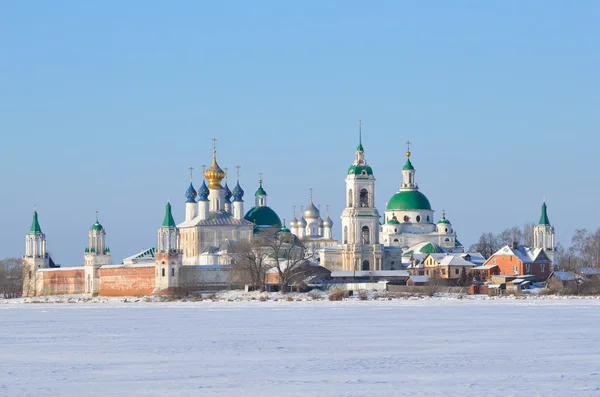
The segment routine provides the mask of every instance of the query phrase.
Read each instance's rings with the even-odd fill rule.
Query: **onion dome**
[[[323,227],[328,228],[326,227],[331,227],[333,226],[333,222],[331,218],[328,216],[323,222]]]
[[[259,184],[259,188],[257,190],[255,194],[255,196],[267,196],[267,194],[263,187],[262,186],[262,179]]]
[[[91,230],[94,231],[102,231],[104,230],[102,225],[99,223],[98,216],[98,212],[96,212],[96,222],[92,225]]]
[[[283,225],[280,230],[281,233],[291,233],[291,231],[286,227],[285,220],[283,221]]]
[[[244,192],[239,183],[239,179],[238,181],[232,192],[234,200],[235,201],[241,202],[244,194]]]
[[[318,227],[322,228],[324,224],[324,223],[323,219],[319,217],[318,223]]]
[[[218,164],[216,158],[216,146],[213,150],[213,158],[211,166],[205,171],[204,176],[209,182],[208,189],[214,189],[218,190],[223,188],[221,185],[221,181],[226,177],[226,173],[224,171]]]
[[[232,193],[230,189],[229,188],[227,183],[225,183],[225,187],[224,188],[225,192],[224,197],[227,202],[230,202],[232,197]]]
[[[304,217],[301,217],[297,223],[297,227],[304,228],[307,226],[307,222]]]
[[[188,188],[185,193],[187,203],[195,203],[196,201],[197,193],[191,181],[190,184]]]
[[[450,221],[446,219],[445,215],[445,211],[442,211],[442,218],[436,223],[439,224],[450,224]]]
[[[387,224],[400,224],[400,223],[397,219],[395,215],[396,214],[394,214],[391,219],[388,220]]]
[[[309,219],[315,219],[320,217],[320,212],[317,207],[313,204],[312,199],[311,199],[309,204],[306,209],[303,213],[304,218]]]
[[[297,225],[298,221],[295,215],[294,215],[290,222],[290,224],[289,222],[291,228],[295,228]]]
[[[198,190],[198,200],[201,201],[207,201],[208,199],[209,194],[210,192],[204,180],[201,186]]]

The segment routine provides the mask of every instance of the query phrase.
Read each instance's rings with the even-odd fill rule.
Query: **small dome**
[[[274,210],[266,206],[261,207],[254,207],[246,214],[244,218],[249,221],[254,223],[257,227],[261,227],[265,228],[270,227],[282,228],[282,223],[279,217]]]
[[[186,198],[187,200],[185,201],[189,203],[193,203],[197,202],[195,200],[197,196],[197,193],[193,186],[193,185],[190,181],[190,184],[188,188],[185,193]]]
[[[363,175],[363,171],[365,175],[373,175],[373,172],[371,167],[367,165],[351,165],[348,170],[348,174],[351,175]]]
[[[319,218],[318,223],[318,227],[323,227],[324,223],[323,219],[321,218]]]
[[[244,200],[242,200],[244,193],[244,192],[239,183],[239,180],[233,190],[232,194],[233,194],[234,201],[238,201],[239,202]]]
[[[103,230],[103,226],[97,221],[92,225],[91,230],[96,231],[101,231]]]
[[[297,223],[297,227],[305,228],[307,226],[307,222],[304,217],[301,217],[299,221]]]
[[[224,189],[225,191],[224,197],[227,202],[230,202],[232,197],[232,193],[227,184],[226,182]]]
[[[450,224],[450,221],[446,219],[445,215],[445,211],[446,210],[442,211],[442,218],[436,223],[439,224]]]
[[[256,190],[255,196],[267,196],[267,194],[265,190],[264,190],[262,186],[262,182],[261,182],[257,191]]]
[[[213,153],[213,160],[211,166],[205,171],[204,176],[209,182],[210,189],[218,189],[222,188],[221,182],[226,176],[225,172],[221,168],[218,164],[216,160],[216,150]]]
[[[333,223],[333,222],[329,216],[323,221],[323,227],[332,227]]]
[[[198,190],[198,200],[201,201],[207,201],[210,192],[204,180],[201,186]]]
[[[394,224],[396,225],[401,223],[397,220],[397,219],[395,215],[395,213],[392,218],[388,220],[387,224]]]
[[[297,225],[298,221],[296,217],[294,216],[289,223],[291,228],[295,228]]]
[[[417,190],[404,190],[406,191],[401,191],[392,196],[387,205],[386,210],[389,211],[396,211],[419,210],[431,210],[431,206],[429,201],[425,195]]]
[[[315,219],[320,217],[320,212],[312,202],[312,199],[310,203],[307,207],[306,210],[304,210],[303,214],[304,218],[309,219]]]

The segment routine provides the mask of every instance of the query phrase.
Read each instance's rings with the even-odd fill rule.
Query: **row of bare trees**
[[[509,245],[515,242],[529,246],[533,245],[533,228],[536,224],[526,224],[523,229],[516,226],[506,229],[499,234],[487,233],[483,233],[480,237],[478,241],[469,248],[469,252],[480,252],[486,259],[488,258],[505,245]]]
[[[7,298],[11,298],[20,297],[22,290],[22,266],[20,258],[6,258],[0,261],[0,296]]]

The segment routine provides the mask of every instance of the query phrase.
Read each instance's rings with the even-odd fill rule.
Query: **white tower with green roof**
[[[541,210],[542,208],[540,219],[538,223],[534,228],[534,248],[542,249],[554,266],[555,263],[556,254],[555,239],[555,231],[549,220],[547,213],[547,206],[544,200]]]
[[[38,276],[37,270],[42,269],[49,268],[49,257],[46,250],[46,239],[45,235],[42,231],[38,219],[38,213],[34,209],[32,224],[29,231],[26,235],[26,247],[25,254],[22,259],[23,271],[23,296],[36,296]]]
[[[105,241],[106,233],[104,227],[99,223],[98,212],[96,212],[96,221],[91,227],[88,233],[88,246],[85,250],[84,259],[84,273],[85,281],[84,292],[87,294],[97,295],[100,291],[100,282],[99,267],[111,264],[110,248],[106,245]]]
[[[342,236],[342,268],[349,271],[358,270],[382,270],[383,254],[382,247],[379,243],[379,213],[374,204],[375,202],[374,194],[375,180],[372,168],[367,164],[362,143],[362,124],[359,120],[359,144],[356,151],[355,160],[348,170],[346,181],[346,206],[341,216]]]
[[[157,249],[155,253],[155,265],[156,269],[155,274],[156,279],[155,284],[155,292],[173,289],[180,287],[180,281],[182,277],[182,256],[180,250],[180,234],[179,229],[176,225],[172,213],[170,203],[166,203],[165,216],[162,224],[158,231],[157,238],[158,240]]]

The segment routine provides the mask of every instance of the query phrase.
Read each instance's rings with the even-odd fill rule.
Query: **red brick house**
[[[526,246],[513,243],[514,244],[504,246],[495,253],[485,262],[483,266],[498,266],[498,275],[529,275],[534,276],[535,281],[544,281],[549,277],[552,272],[552,265],[550,260],[541,248],[534,249]]]

